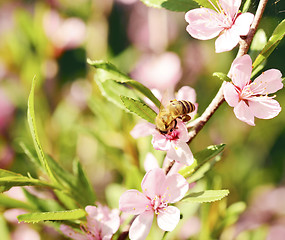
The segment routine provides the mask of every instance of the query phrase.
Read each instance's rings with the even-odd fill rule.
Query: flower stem
[[[189,133],[190,134],[190,138],[188,142],[189,143],[193,140],[198,133],[204,126],[219,107],[225,100],[223,94],[223,86],[226,82],[223,82],[218,92],[212,101],[206,109],[201,116],[194,121],[189,123],[190,124],[186,127],[191,128],[191,129]],[[263,13],[268,0],[260,0],[254,19],[248,34],[245,38],[241,39],[240,43],[240,47],[236,58],[241,56],[247,53],[249,49],[249,47],[255,34]]]
[[[251,43],[256,32],[257,28],[259,24],[264,11],[268,0],[260,0],[255,16],[250,29],[248,35],[239,42],[240,46],[239,51],[237,55],[237,57],[241,56],[247,53],[249,49]]]

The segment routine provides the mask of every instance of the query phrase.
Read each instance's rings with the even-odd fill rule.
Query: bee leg
[[[177,125],[177,120],[175,118],[174,123],[174,125],[172,129],[175,129]]]
[[[184,122],[187,122],[191,120],[191,117],[188,115],[184,115],[182,118],[183,123]]]

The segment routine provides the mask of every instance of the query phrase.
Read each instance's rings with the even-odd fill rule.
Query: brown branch
[[[250,45],[257,30],[257,28],[259,24],[264,11],[268,0],[260,0],[255,16],[248,34],[244,39],[243,37],[239,43],[240,44],[239,51],[237,55],[237,57],[241,56],[247,53],[249,49]]]
[[[218,92],[210,104],[199,118],[192,122],[186,127],[190,128],[191,126],[191,129],[189,133],[190,134],[190,138],[188,142],[189,143],[193,140],[198,133],[204,126],[224,101],[223,90],[223,86],[225,82],[224,81]],[[249,47],[255,34],[263,13],[268,0],[260,0],[254,19],[248,34],[245,38],[241,39],[239,51],[236,58],[241,56],[247,53],[249,49]]]

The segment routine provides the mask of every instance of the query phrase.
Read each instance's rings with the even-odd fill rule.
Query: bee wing
[[[169,104],[170,100],[174,99],[173,90],[174,89],[169,89],[165,90],[162,96],[161,101],[161,105],[160,110],[164,108],[167,108],[165,107]]]

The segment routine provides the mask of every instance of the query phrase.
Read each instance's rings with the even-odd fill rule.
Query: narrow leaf
[[[107,98],[107,100],[108,100],[116,105],[121,108],[125,110],[127,110],[121,100],[120,97],[122,95],[134,98],[138,98],[137,97],[132,90],[126,87],[121,83],[111,80],[106,80],[102,82],[100,80],[96,79],[95,80],[103,96]]]
[[[101,60],[97,61],[92,61],[88,59],[87,62],[97,70],[95,76],[97,75],[97,81],[95,77],[96,82],[100,81],[102,84],[105,80],[109,80],[111,79],[116,82],[121,83],[123,83],[129,86],[134,88],[148,98],[158,107],[160,106],[160,102],[149,89],[142,84],[136,81],[131,79],[130,77],[123,73],[119,70],[112,64]],[[121,95],[127,96],[131,97],[131,96],[123,94],[123,93],[119,91],[123,90],[120,88],[115,91]]]
[[[18,186],[38,186],[55,188],[57,187],[50,184],[36,179],[25,177],[21,175],[19,176],[1,177],[0,179],[0,183],[1,187],[0,190],[1,192],[9,190],[11,187]]]
[[[34,210],[36,209],[34,205],[17,200],[13,198],[11,198],[6,195],[1,193],[0,196],[0,203],[1,207],[10,208],[20,208],[30,210]]]
[[[197,180],[195,179],[199,176],[200,177],[204,176],[204,173],[208,171],[212,165],[217,161],[215,159],[212,163],[208,163],[211,159],[215,157],[219,154],[224,150],[225,144],[221,144],[219,145],[213,145],[209,146],[205,149],[199,152],[194,154],[194,164],[191,165],[184,168],[179,171],[180,174],[186,178],[188,178],[192,175],[199,170],[199,172],[195,175],[197,176],[193,176],[190,178]]]
[[[202,203],[207,202],[211,202],[215,201],[220,200],[225,197],[229,194],[229,191],[227,190],[208,190],[204,191],[192,193],[183,198],[183,200],[181,201],[194,202]]]
[[[285,34],[285,20],[283,20],[275,29],[272,34],[267,43],[261,52],[257,57],[253,63],[253,70],[258,66],[267,58],[268,58],[273,51],[278,45],[284,36]]]
[[[7,224],[3,215],[2,213],[0,216],[0,239],[7,240],[11,240],[9,232],[8,224]]]
[[[207,1],[209,0],[141,0],[144,4],[150,7],[158,8],[162,8],[162,7],[172,11],[186,12],[192,9],[197,8],[200,6],[213,9],[213,6]]]
[[[82,218],[86,215],[85,211],[82,209],[75,209],[73,210],[66,211],[48,212],[39,212],[24,214],[20,215],[17,217],[20,223],[21,222],[32,223],[36,223],[41,221],[45,221],[64,220],[74,220]]]
[[[28,106],[27,117],[28,123],[32,137],[33,141],[38,157],[40,160],[41,164],[44,168],[49,176],[50,176],[52,180],[56,180],[55,179],[46,160],[45,156],[38,138],[38,133],[37,133],[35,116],[34,109],[34,92],[36,81],[35,77],[34,76],[32,83],[32,85],[30,93],[28,100]]]
[[[168,1],[163,1],[161,5],[162,7],[171,11],[184,12],[186,12],[192,9],[199,8],[199,6],[195,1],[191,0],[166,0]]]
[[[233,81],[227,76],[227,74],[220,72],[214,72],[213,75],[214,77],[218,77],[220,80],[229,82]]]
[[[155,118],[157,114],[147,105],[143,103],[140,101],[130,98],[122,96],[121,95],[121,99],[126,108],[131,112],[136,114],[149,122],[154,124]]]
[[[251,0],[246,0],[244,4],[242,9],[242,13],[243,13],[247,12],[251,4]]]
[[[76,168],[77,184],[78,189],[82,189],[84,194],[89,203],[94,203],[96,199],[95,193],[92,186],[87,177],[85,172],[82,167],[81,163],[78,160],[76,163]]]
[[[23,189],[23,190],[25,197],[29,203],[34,205],[35,206],[37,211],[59,211],[64,210],[62,206],[56,200],[52,199],[46,199],[40,198],[34,195],[25,189]]]

